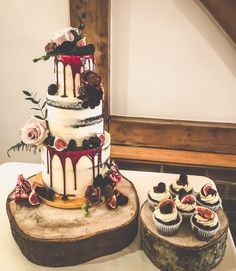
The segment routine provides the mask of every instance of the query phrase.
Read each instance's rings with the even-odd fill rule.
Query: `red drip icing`
[[[96,168],[95,162],[95,158],[97,155],[98,159],[98,175],[99,173],[99,168],[102,167],[102,147],[100,147],[93,149],[86,150],[68,151],[58,151],[54,148],[48,147],[47,151],[49,155],[50,159],[49,171],[50,173],[50,185],[51,189],[53,186],[52,165],[52,160],[55,154],[56,155],[57,155],[60,160],[62,166],[63,174],[63,192],[65,196],[66,194],[66,179],[65,164],[66,158],[70,158],[72,163],[74,178],[74,187],[76,191],[77,185],[76,166],[81,157],[86,156],[91,160],[93,173],[93,180],[95,177],[95,166]]]
[[[87,60],[89,61],[88,69],[93,71],[94,69],[94,56],[92,55],[79,56],[61,55],[57,56],[59,57],[55,57],[55,62],[56,68],[55,68],[57,79],[57,86],[58,84],[58,62],[61,62],[63,65],[64,86],[64,92],[63,97],[67,97],[66,92],[66,81],[65,70],[67,65],[70,65],[72,71],[73,85],[73,95],[75,98],[78,93],[76,93],[75,82],[76,73],[77,74],[81,74],[83,70],[85,70],[86,59]],[[90,62],[90,59],[91,59],[93,64],[91,68]]]

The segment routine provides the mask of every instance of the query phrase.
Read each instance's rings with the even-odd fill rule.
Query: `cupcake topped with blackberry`
[[[152,188],[148,193],[148,202],[151,209],[153,209],[158,206],[159,203],[163,200],[167,199],[171,197],[169,191],[168,191],[165,183],[163,182],[161,182],[157,184],[157,186],[152,187]]]
[[[209,184],[205,184],[201,189],[196,198],[197,200],[198,205],[200,205],[209,208],[214,211],[215,211],[220,207],[221,201],[218,192],[214,187],[213,189],[213,185],[208,183]]]
[[[188,180],[188,176],[184,173],[180,174],[180,175],[178,179],[174,180],[170,186],[170,192],[172,195],[173,196],[179,195],[179,193],[180,189],[184,189],[188,194],[191,194],[193,192],[193,188],[192,187],[189,183]]]
[[[187,219],[191,217],[195,211],[196,203],[196,197],[192,194],[188,194],[185,189],[180,189],[179,191],[179,195],[175,197],[175,201],[177,206],[177,210],[180,212],[183,217],[183,218]]]
[[[207,241],[214,236],[217,232],[220,226],[218,215],[213,211],[211,209],[200,206],[196,206],[196,210],[194,215],[192,216],[190,220],[192,229],[193,229],[194,234],[198,239]]]
[[[175,202],[171,199],[166,199],[162,201],[161,201],[156,209],[153,214],[153,219],[156,226],[157,231],[161,234],[166,236],[170,236],[174,235],[177,231],[182,221],[182,217],[180,213],[178,213]]]

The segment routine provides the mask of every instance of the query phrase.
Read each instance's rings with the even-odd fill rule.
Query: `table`
[[[1,223],[0,230],[0,254],[1,270],[8,271],[16,270],[19,271],[40,271],[63,270],[98,271],[121,271],[131,270],[140,271],[158,271],[158,269],[153,265],[140,248],[139,243],[139,236],[126,248],[118,252],[111,255],[105,256],[77,266],[54,268],[39,266],[28,261],[22,254],[12,236],[6,211],[5,205],[8,194],[12,191],[15,186],[18,175],[22,174],[27,177],[37,173],[41,170],[41,164],[36,164],[14,162],[2,164],[0,167],[0,219]],[[164,181],[168,182],[179,175],[173,174],[135,171],[121,170],[122,174],[127,178],[134,183],[138,193],[140,201],[140,206],[146,199],[147,191],[159,181]],[[236,270],[236,250],[229,230],[226,251],[224,258],[220,264],[213,269],[213,271],[231,271]],[[193,176],[189,176],[190,181],[196,190],[204,183],[210,181],[205,177]]]

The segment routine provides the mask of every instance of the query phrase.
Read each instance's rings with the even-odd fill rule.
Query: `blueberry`
[[[72,151],[76,149],[76,141],[73,139],[71,139],[68,144],[67,150]]]
[[[48,88],[48,94],[51,95],[55,95],[57,92],[58,88],[56,84],[50,84]]]

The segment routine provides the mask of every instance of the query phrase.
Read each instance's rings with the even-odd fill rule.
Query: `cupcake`
[[[179,178],[173,181],[171,185],[170,186],[170,192],[172,195],[173,196],[179,195],[180,188],[181,189],[185,189],[188,194],[191,194],[193,192],[193,188],[192,187],[189,183],[188,181],[188,177],[187,175],[183,173],[184,174],[180,174]]]
[[[160,201],[167,199],[171,197],[169,191],[167,191],[165,183],[161,182],[157,184],[159,185],[153,187],[148,193],[148,202],[151,209],[154,210],[158,205]]]
[[[208,208],[203,207],[201,206],[197,206],[195,212],[190,219],[191,225],[192,228],[195,236],[200,240],[207,241],[213,237],[217,232],[220,226],[220,224],[217,213]]]
[[[190,194],[189,194],[185,191],[187,190],[181,189],[179,191],[179,196],[176,196],[175,199],[176,204],[178,212],[182,215],[183,219],[188,219],[192,216],[195,211],[196,203],[196,199],[194,195]]]
[[[197,204],[205,207],[209,208],[214,211],[217,211],[219,208],[221,204],[221,200],[218,193],[216,189],[213,188],[212,184],[205,184],[202,188],[200,192],[198,194],[196,198],[197,200]]]
[[[182,216],[177,210],[175,202],[171,199],[167,199],[162,201],[161,201],[156,209],[153,213],[153,219],[158,233],[165,236],[171,236],[175,234],[177,232],[182,221]]]

